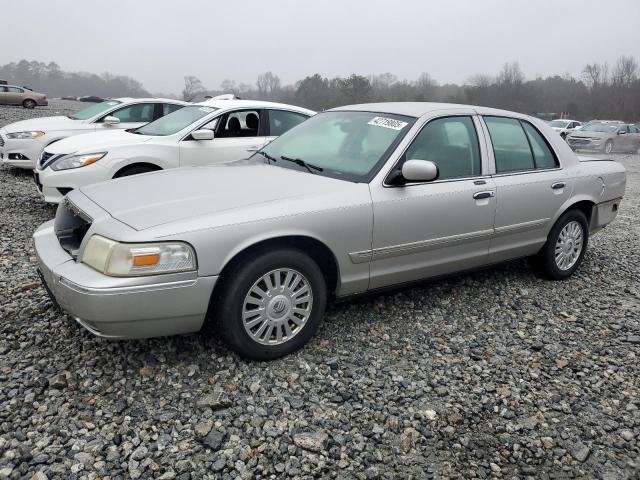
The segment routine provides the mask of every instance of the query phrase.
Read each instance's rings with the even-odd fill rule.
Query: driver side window
[[[260,110],[245,110],[227,113],[222,119],[216,137],[221,138],[252,137],[258,137],[262,120]]]
[[[456,116],[439,118],[431,121],[424,127],[406,151],[405,160],[419,159],[432,161],[438,166],[439,174],[438,179],[447,179],[477,176],[481,174],[481,160],[477,135],[473,121],[470,116]]]

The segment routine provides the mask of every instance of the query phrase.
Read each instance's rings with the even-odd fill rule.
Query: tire
[[[115,174],[114,178],[120,178],[135,175],[152,172],[153,171],[157,171],[159,170],[148,166],[140,165],[134,165],[132,166],[123,168]]]
[[[614,144],[612,140],[607,140],[605,143],[604,147],[603,149],[604,153],[608,155],[612,153],[614,148]]]
[[[271,360],[292,353],[306,344],[320,325],[325,310],[327,298],[327,288],[324,276],[317,263],[300,250],[292,248],[282,248],[275,250],[253,252],[236,265],[212,298],[211,308],[216,326],[229,347],[243,357],[252,360]],[[269,277],[272,286],[276,285],[278,275],[281,285],[291,284],[292,289],[273,288],[268,292],[272,295],[263,295],[269,288],[264,278]],[[295,305],[308,312],[295,317],[299,323],[290,320]],[[307,298],[304,288],[309,288],[311,295]],[[259,304],[264,306],[263,314],[260,311]],[[252,290],[263,294],[252,294]]]
[[[33,109],[36,107],[36,103],[34,100],[30,99],[27,99],[22,102],[23,107],[27,109]]]
[[[575,272],[582,262],[587,248],[589,232],[587,219],[583,212],[574,209],[566,212],[560,217],[549,233],[547,241],[540,251],[533,259],[533,265],[535,270],[545,277],[554,280],[563,280],[568,278]],[[579,250],[575,250],[578,236],[581,240]],[[560,235],[564,233],[565,242],[561,245]],[[556,251],[558,247],[558,254],[563,252],[564,256],[556,257]]]

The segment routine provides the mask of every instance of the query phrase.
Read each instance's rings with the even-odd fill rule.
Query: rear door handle
[[[473,196],[473,198],[477,200],[482,199],[490,198],[495,196],[495,192],[493,191],[479,191],[481,192],[476,192]]]
[[[567,185],[563,182],[556,182],[551,185],[551,188],[555,190],[557,189],[561,189],[565,187]]]

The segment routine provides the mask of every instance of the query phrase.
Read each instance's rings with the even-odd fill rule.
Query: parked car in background
[[[36,118],[12,123],[0,129],[0,161],[5,164],[20,168],[33,169],[44,148],[67,137],[89,132],[136,128],[189,104],[183,101],[152,98],[142,99],[118,98],[90,106],[70,116],[60,116]]]
[[[580,130],[584,128],[586,126],[588,126],[601,123],[604,124],[624,124],[625,122],[617,120],[599,120],[595,119],[584,123],[580,126],[576,127],[575,130]]]
[[[608,123],[593,123],[567,135],[566,140],[570,147],[574,150],[597,150],[609,154],[616,152],[631,152],[635,153],[640,151],[640,132],[636,127],[632,125],[610,122]]]
[[[423,103],[390,103],[340,107],[318,114],[261,148],[250,161],[203,168],[172,169],[74,189],[58,207],[55,220],[45,223],[34,233],[35,250],[42,276],[53,297],[70,316],[93,333],[108,338],[135,338],[195,332],[210,318],[229,345],[244,357],[269,360],[295,351],[309,340],[321,321],[328,297],[346,297],[484,266],[521,257],[533,257],[536,268],[553,280],[569,278],[582,263],[589,237],[615,219],[625,188],[625,169],[614,161],[581,161],[546,123],[522,114],[473,106]]]
[[[104,102],[105,100],[104,98],[96,96],[82,96],[77,98],[77,100],[82,102],[86,102],[97,103]]]
[[[38,188],[46,202],[57,203],[72,189],[113,178],[185,166],[202,166],[247,158],[277,136],[302,122],[316,112],[295,106],[266,102],[238,100],[211,100],[198,104],[192,104],[140,128],[114,132],[98,132],[67,139],[47,146],[36,167],[35,176]]]
[[[2,79],[0,79],[0,85],[6,85],[9,83],[6,80]]]
[[[22,87],[10,85],[0,85],[0,105],[13,105],[22,106],[28,109],[32,109],[38,106],[48,106],[47,94],[35,92],[25,87]]]
[[[549,126],[554,130],[559,133],[562,138],[565,138],[567,134],[578,127],[582,125],[581,122],[573,120],[565,119],[557,119],[549,122]]]

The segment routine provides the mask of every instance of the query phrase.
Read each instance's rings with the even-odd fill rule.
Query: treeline
[[[185,87],[182,93],[185,100],[202,100],[207,95],[234,93],[242,98],[267,100],[296,104],[317,110],[321,110],[347,104],[392,101],[424,101],[472,104],[506,109],[529,114],[554,114],[548,117],[557,117],[562,113],[577,119],[617,119],[636,122],[640,120],[640,81],[638,63],[634,57],[621,56],[612,67],[605,63],[595,63],[586,65],[580,77],[576,78],[567,74],[527,80],[517,62],[507,63],[496,75],[480,74],[472,76],[463,85],[449,84],[439,84],[429,73],[423,73],[416,81],[402,80],[390,73],[369,76],[353,75],[346,77],[326,78],[319,74],[308,76],[292,85],[283,85],[276,74],[269,72],[260,75],[254,85],[225,80],[218,89],[208,90],[196,76],[185,77]]]
[[[107,73],[100,75],[82,72],[70,72],[62,71],[56,62],[45,63],[36,61],[19,60],[21,61],[0,65],[0,79],[5,79],[11,84],[28,87],[34,90],[45,93],[51,97],[72,96],[95,95],[103,97],[115,97],[122,96],[143,97],[151,95],[143,87],[141,83],[127,76],[118,76]]]

